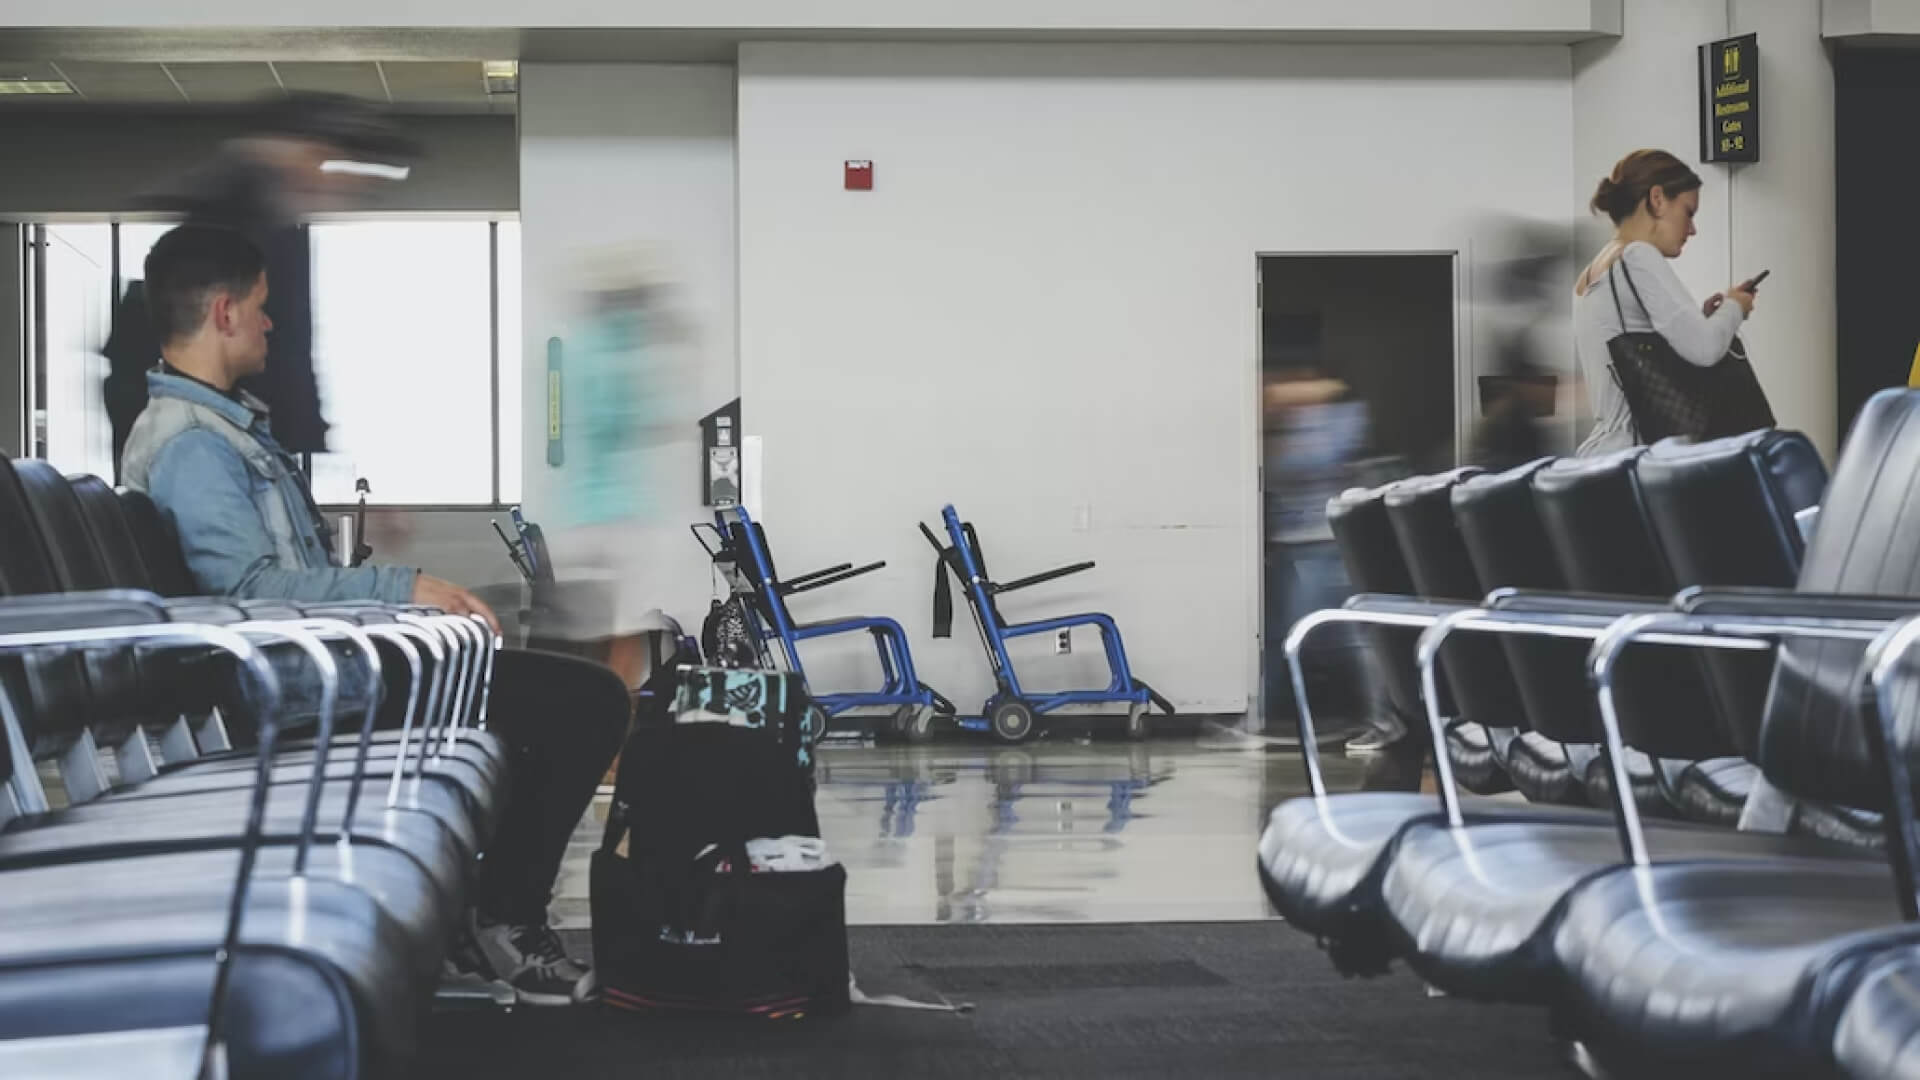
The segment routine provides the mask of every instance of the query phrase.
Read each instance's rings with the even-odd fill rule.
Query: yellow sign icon
[[[1735,45],[1726,48],[1723,52],[1723,76],[1730,78],[1736,76],[1740,69],[1740,51],[1739,46]]]

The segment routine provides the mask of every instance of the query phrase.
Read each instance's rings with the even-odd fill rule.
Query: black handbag
[[[1649,443],[1676,436],[1698,441],[1734,435],[1775,426],[1775,418],[1739,339],[1736,335],[1725,356],[1707,368],[1688,363],[1658,331],[1624,331],[1608,342],[1612,374],[1626,401],[1638,441]],[[1623,329],[1626,324],[1613,269],[1618,268],[1651,324],[1651,315],[1632,280],[1623,256],[1608,271],[1609,286]]]

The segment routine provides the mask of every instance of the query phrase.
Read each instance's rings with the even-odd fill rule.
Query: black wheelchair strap
[[[944,549],[936,562],[932,604],[933,638],[951,638],[953,619],[953,600],[948,569],[948,552]]]

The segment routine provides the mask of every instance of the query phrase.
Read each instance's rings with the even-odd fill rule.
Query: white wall
[[[1207,713],[1244,710],[1254,682],[1257,587],[1255,253],[1467,248],[1474,235],[1465,221],[1483,209],[1563,221],[1573,159],[1568,51],[1563,48],[1244,47],[1068,47],[751,45],[740,59],[741,380],[747,432],[765,437],[765,513],[785,567],[795,571],[842,560],[889,559],[885,573],[801,600],[801,616],[862,610],[895,615],[909,628],[927,681],[974,710],[990,688],[979,647],[964,626],[951,642],[926,643],[932,554],[913,527],[952,500],[979,525],[998,576],[1012,577],[1085,557],[1099,560],[1096,572],[1006,599],[1010,618],[1084,608],[1110,610],[1123,624],[1138,670],[1182,706]],[[1097,669],[1095,643],[1082,639],[1071,662],[1033,665],[1034,674],[1087,681]],[[877,191],[842,192],[842,161],[874,159]],[[825,652],[816,683],[856,671],[844,649]]]
[[[653,467],[633,481],[656,494],[658,519],[632,536],[633,595],[643,608],[660,607],[696,629],[711,594],[709,564],[686,527],[707,513],[699,504],[699,418],[737,393],[733,71],[725,67],[622,65],[528,65],[523,67],[520,105],[525,351],[524,501],[530,520],[543,518],[552,472],[546,461],[546,340],[571,337],[576,325],[575,289],[585,259],[615,248],[648,252],[677,285],[678,309],[689,325],[679,440],[652,455]]]
[[[1819,0],[1712,0],[1627,0],[1624,36],[1574,47],[1574,212],[1583,223],[1579,255],[1584,262],[1603,244],[1612,226],[1585,210],[1595,186],[1625,152],[1644,147],[1666,148],[1695,166],[1704,182],[1698,232],[1674,266],[1684,282],[1700,299],[1767,268],[1775,271],[1762,289],[1754,318],[1742,335],[1782,426],[1806,431],[1831,461],[1835,445],[1835,387],[1833,215],[1833,94],[1831,70],[1819,35]],[[1762,161],[1748,166],[1699,164],[1697,45],[1746,32],[1758,32],[1761,61]]]

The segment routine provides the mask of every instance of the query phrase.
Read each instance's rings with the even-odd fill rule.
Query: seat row
[[[1799,433],[1766,431],[1698,446],[1672,442],[1591,459],[1546,459],[1494,475],[1468,468],[1343,494],[1328,507],[1330,524],[1356,587],[1368,593],[1519,609],[1539,602],[1527,592],[1568,593],[1658,605],[1684,590],[1705,587],[1789,587],[1805,554],[1802,524],[1814,511],[1828,474],[1810,443]],[[1517,788],[1533,802],[1606,806],[1610,779],[1595,745],[1557,743],[1539,732],[1559,714],[1592,709],[1580,687],[1581,649],[1553,643],[1467,639],[1449,642],[1438,672],[1450,767],[1461,786],[1482,795]],[[1643,812],[1729,824],[1738,819],[1754,774],[1738,757],[1751,749],[1751,728],[1769,671],[1750,659],[1667,657],[1639,660],[1622,676],[1636,716],[1712,713],[1728,738],[1692,747],[1688,759],[1654,761],[1636,752],[1628,754],[1627,771]],[[1407,723],[1421,727],[1423,707],[1413,641],[1419,630],[1376,626],[1373,656],[1390,703]],[[1797,826],[1871,843],[1854,822],[1808,807]]]
[[[505,787],[504,752],[484,728],[498,642],[481,623],[425,609],[364,604],[308,605],[195,598],[182,554],[152,503],[90,477],[65,478],[44,461],[0,461],[0,916],[0,1075],[366,1077],[407,1076],[418,1016],[431,999]]]
[[[1920,661],[1910,655],[1920,638],[1920,393],[1887,392],[1862,410],[1829,485],[1803,438],[1773,431],[1697,445],[1668,444],[1589,460],[1540,463],[1502,474],[1426,477],[1336,498],[1329,515],[1357,586],[1375,591],[1301,620],[1289,637],[1311,794],[1276,806],[1261,840],[1258,866],[1269,897],[1294,927],[1319,937],[1343,971],[1374,975],[1401,961],[1448,995],[1545,1006],[1552,1028],[1613,1075],[1894,1076],[1920,1073],[1920,900],[1916,900],[1913,760],[1920,755]],[[1440,745],[1438,795],[1328,792],[1321,778],[1297,655],[1316,627],[1345,621],[1367,626],[1394,701]],[[1529,799],[1461,794],[1467,782],[1491,791],[1503,777]]]

